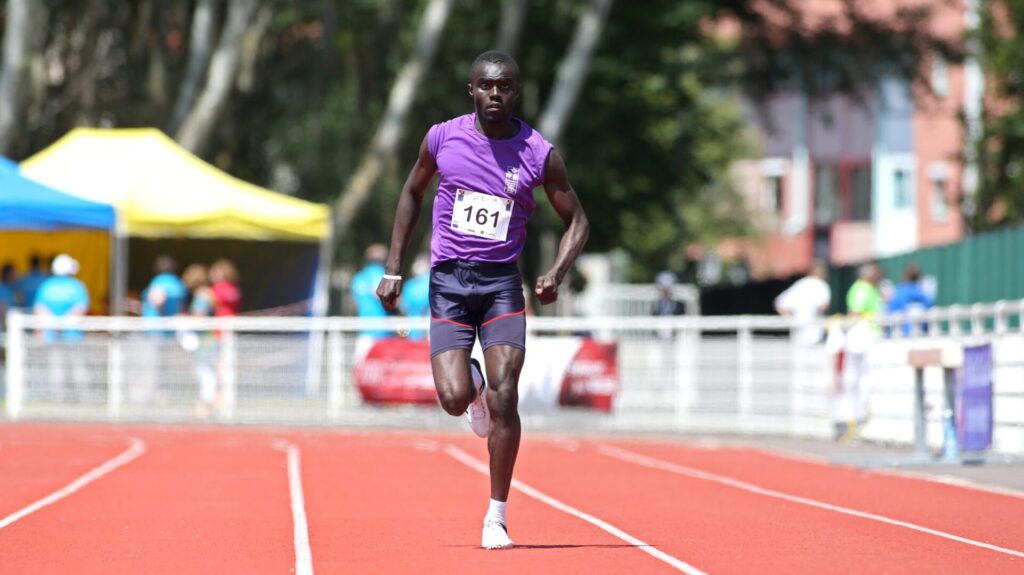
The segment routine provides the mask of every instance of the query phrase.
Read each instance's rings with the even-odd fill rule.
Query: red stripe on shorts
[[[450,323],[461,327],[473,329],[473,326],[448,319],[442,318],[431,317],[431,321],[436,321]]]
[[[518,312],[509,313],[500,315],[485,322],[480,327],[486,326],[500,319],[515,316],[522,315],[525,313],[525,309]]]

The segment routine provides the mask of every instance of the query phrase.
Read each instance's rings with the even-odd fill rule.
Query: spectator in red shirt
[[[239,279],[237,270],[232,262],[226,259],[221,259],[213,262],[209,273],[212,284],[211,288],[214,296],[214,315],[220,317],[238,315],[240,311],[242,295],[238,285]]]

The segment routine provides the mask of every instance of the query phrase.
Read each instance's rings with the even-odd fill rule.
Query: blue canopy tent
[[[115,214],[112,206],[85,200],[60,192],[22,176],[15,165],[5,158],[0,165],[0,229],[37,230],[49,230],[73,228],[111,229],[115,222]]]
[[[90,290],[95,310],[100,310],[106,302],[110,283],[110,231],[115,227],[116,217],[113,206],[81,199],[58,191],[22,176],[16,164],[0,156],[0,263],[13,262],[21,272],[26,271],[28,257],[35,254],[47,259],[57,253],[67,253],[78,259],[82,267],[79,276]]]

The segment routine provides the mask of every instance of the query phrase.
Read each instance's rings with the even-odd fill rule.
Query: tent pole
[[[310,308],[310,312],[312,317],[323,317],[327,315],[329,298],[329,283],[330,269],[333,253],[334,235],[333,218],[328,218],[329,226],[328,234],[320,241],[319,268],[315,277],[314,291]],[[313,397],[317,395],[321,386],[321,379],[324,343],[327,336],[324,331],[311,331],[310,336],[310,344],[308,348],[307,373],[305,386],[307,397]]]
[[[333,256],[334,237],[333,217],[328,219],[329,233],[321,240],[319,268],[315,278],[314,292],[311,304],[311,316],[316,317],[323,317],[327,315],[329,303],[330,269]]]
[[[125,302],[127,282],[127,252],[128,248],[126,231],[123,216],[119,211],[115,211],[115,227],[111,246],[112,256],[111,273],[112,277],[111,286],[111,315],[125,315]]]

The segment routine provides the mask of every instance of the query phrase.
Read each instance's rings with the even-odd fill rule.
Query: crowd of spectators
[[[154,263],[154,276],[140,294],[141,316],[151,318],[186,315],[223,317],[236,315],[241,311],[242,297],[237,269],[228,259],[215,260],[209,267],[196,263],[190,265],[182,276],[178,276],[178,263],[171,256],[161,255]],[[4,332],[7,313],[11,309],[60,318],[85,316],[90,310],[91,298],[86,286],[78,277],[80,263],[69,254],[58,254],[49,259],[47,265],[39,254],[30,256],[26,273],[19,275],[13,261],[0,265],[0,332]],[[177,339],[183,349],[193,353],[195,369],[200,385],[200,402],[196,412],[204,416],[218,401],[216,334],[181,333],[167,330],[158,330],[148,334],[149,340],[138,346],[133,359],[147,365],[146,374],[133,389],[137,401],[150,401],[159,384],[161,366],[157,340]],[[41,329],[36,336],[47,345],[50,391],[57,400],[85,400],[88,395],[88,342],[83,342],[84,333],[73,326],[54,326],[61,329]]]

